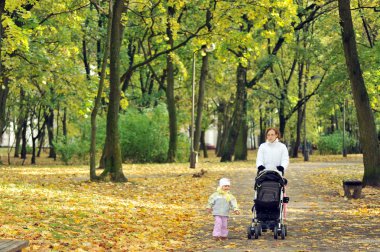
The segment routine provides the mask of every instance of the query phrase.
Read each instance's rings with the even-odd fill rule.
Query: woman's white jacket
[[[284,171],[288,167],[289,163],[289,156],[288,151],[286,146],[277,139],[273,142],[268,142],[262,143],[259,147],[256,162],[256,167],[263,166],[265,167],[265,170],[272,170],[277,171],[277,166],[281,166],[284,167]]]

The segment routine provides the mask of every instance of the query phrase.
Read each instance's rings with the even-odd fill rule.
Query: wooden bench
[[[29,241],[25,240],[19,240],[1,239],[0,242],[0,252],[21,252],[23,248],[25,248],[29,245]]]
[[[348,198],[352,198],[357,199],[361,197],[362,185],[362,181],[356,180],[343,180],[343,184],[344,196]],[[351,195],[351,190],[353,190],[353,192]]]

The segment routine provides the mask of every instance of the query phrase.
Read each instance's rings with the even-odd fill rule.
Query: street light
[[[309,152],[307,144],[306,126],[306,102],[305,100],[304,107],[304,113],[303,117],[304,121],[304,146],[303,150],[304,154],[304,161],[309,161]],[[304,88],[304,97],[306,97],[306,83],[305,81]]]
[[[190,136],[191,140],[191,145],[190,152],[191,150],[190,157],[190,168],[194,168],[196,167],[197,159],[197,154],[198,154],[194,149],[194,122],[195,102],[195,71],[196,63],[195,65],[196,60],[195,59],[196,53],[202,50],[206,53],[211,52],[215,50],[215,44],[213,43],[208,46],[204,45],[200,48],[194,51],[192,57],[192,100],[191,121],[191,132]]]
[[[342,151],[343,157],[347,157],[347,153],[345,139],[345,134],[346,126],[345,128],[346,122],[346,114],[345,116],[346,112],[347,102],[346,98],[344,98],[343,105],[343,149]]]

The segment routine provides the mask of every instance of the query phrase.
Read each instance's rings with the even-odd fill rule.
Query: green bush
[[[89,149],[90,143],[88,139],[75,137],[63,137],[58,139],[58,140],[55,144],[56,151],[60,158],[65,164],[69,164],[70,161],[75,157],[79,158],[83,160],[87,158],[89,155]]]
[[[126,112],[120,115],[119,124],[120,144],[123,161],[138,163],[161,163],[166,162],[169,145],[169,131],[167,110],[165,105],[156,106],[158,107],[141,110],[133,108],[128,108]],[[74,158],[78,158],[83,160],[88,159],[89,155],[91,127],[89,121],[79,126],[80,129],[79,136],[74,136],[67,139],[63,138],[58,140],[55,145],[57,153],[63,161],[67,164]],[[189,144],[188,137],[183,134],[178,134],[177,161],[182,162],[188,161],[189,155]],[[104,146],[106,127],[106,118],[98,116],[97,129],[97,150],[99,154]]]
[[[188,135],[180,134],[178,138],[178,144],[177,153],[176,157],[178,162],[187,162],[189,161],[190,153],[190,144]]]
[[[168,117],[167,112],[164,106],[159,106],[153,109],[146,109],[142,111],[133,108],[129,108],[125,114],[120,116],[120,141],[123,160],[128,161],[144,163],[145,162],[157,162],[161,163],[166,161],[169,141]]]
[[[343,145],[343,136],[342,132],[338,131],[332,134],[321,136],[318,143],[318,149],[320,154],[323,155],[334,154],[338,154],[342,153]],[[358,145],[357,141],[347,134],[345,136],[345,144],[346,148],[348,151],[357,149],[357,145]]]

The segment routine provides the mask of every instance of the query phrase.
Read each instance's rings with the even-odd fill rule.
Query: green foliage
[[[161,163],[166,161],[169,141],[168,118],[167,111],[165,105],[159,105],[159,107],[140,110],[129,108],[124,115],[121,115],[120,120],[120,141],[123,160],[138,163],[156,162]],[[177,161],[186,161],[189,155],[189,145],[187,136],[180,134],[178,138]]]
[[[124,161],[128,160],[134,162],[165,162],[168,149],[168,118],[166,110],[164,106],[159,106],[154,109],[145,109],[141,111],[133,108],[129,108],[124,115],[121,115],[120,120],[120,140],[122,155]]]
[[[181,134],[178,136],[178,140],[177,157],[177,161],[182,162],[187,162],[189,158],[190,154],[190,149],[189,147],[190,145],[188,136],[183,134]]]
[[[56,150],[59,155],[61,160],[67,165],[68,165],[73,158],[76,157],[79,159],[84,160],[88,157],[90,144],[88,140],[89,139],[74,137],[61,137],[63,138],[59,138],[55,145]]]
[[[138,163],[162,163],[166,161],[169,141],[168,118],[167,111],[165,105],[159,105],[158,107],[140,110],[133,108],[128,108],[124,114],[120,115],[119,127],[120,129],[120,142],[123,161]],[[82,122],[79,133],[75,136],[64,138],[60,138],[55,145],[58,154],[61,160],[68,164],[75,158],[86,161],[89,157],[90,135],[91,128],[89,122]],[[189,156],[189,144],[188,137],[181,133],[178,137],[177,161],[182,162],[186,162]],[[98,117],[97,128],[97,153],[101,152],[105,141],[106,125],[106,118],[102,117]]]
[[[343,143],[343,136],[342,132],[338,131],[337,131],[332,134],[325,135],[320,137],[318,144],[318,149],[321,155],[336,154],[342,153]],[[358,144],[356,140],[349,135],[345,134],[345,145],[348,152],[351,152],[356,149]]]

